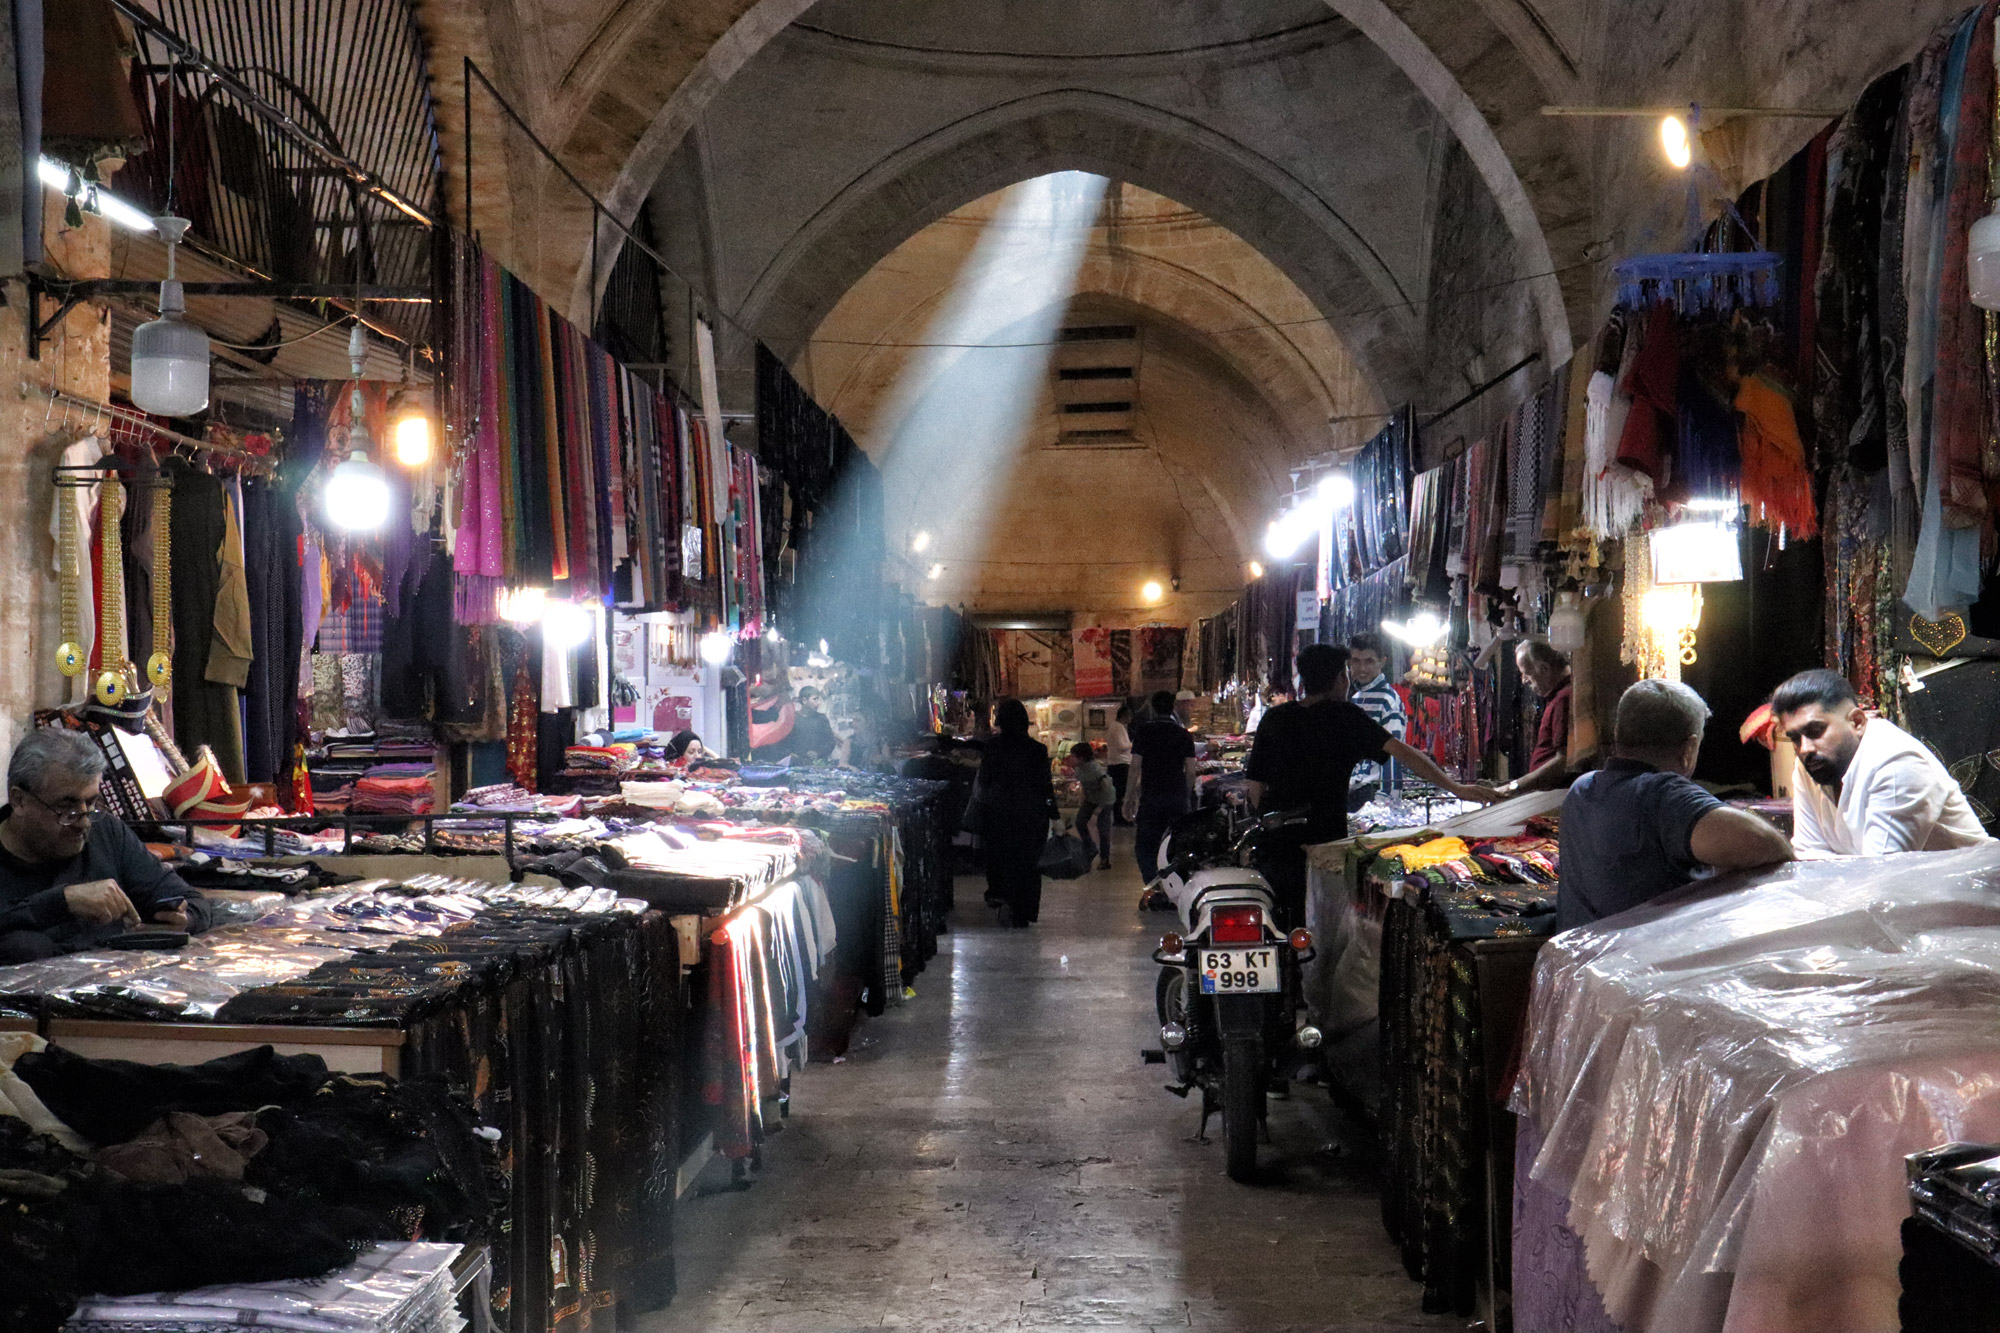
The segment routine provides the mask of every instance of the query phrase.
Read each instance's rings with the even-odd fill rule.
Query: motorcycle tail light
[[[1291,948],[1296,951],[1303,952],[1309,950],[1313,947],[1313,937],[1310,931],[1304,928],[1300,928],[1292,931],[1289,936],[1289,943]]]
[[[1185,941],[1177,933],[1169,932],[1161,936],[1160,947],[1161,952],[1168,954],[1181,953]]]
[[[1214,943],[1257,943],[1264,939],[1262,909],[1255,907],[1219,907],[1211,915],[1211,938]]]

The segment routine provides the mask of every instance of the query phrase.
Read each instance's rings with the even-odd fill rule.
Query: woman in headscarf
[[[985,746],[971,803],[976,808],[986,867],[988,905],[999,907],[1001,924],[1024,928],[1038,919],[1041,894],[1040,860],[1052,821],[1057,817],[1048,749],[1029,735],[1028,713],[1020,700],[1001,699],[993,712],[997,733]]]

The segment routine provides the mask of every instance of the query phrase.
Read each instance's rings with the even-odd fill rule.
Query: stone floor
[[[1167,917],[1135,912],[1138,878],[1123,831],[1115,869],[1048,886],[1038,927],[1003,931],[980,906],[980,883],[962,879],[953,930],[907,1002],[859,1028],[846,1061],[808,1066],[794,1081],[792,1117],[766,1147],[764,1168],[748,1188],[730,1189],[726,1170],[712,1167],[682,1201],[677,1248],[681,1293],[673,1306],[641,1322],[642,1333],[825,1333],[892,1328],[933,1331],[1040,1329],[1420,1330],[1462,1327],[1464,1321],[1426,1316],[1385,1235],[1364,1164],[1366,1143],[1314,1087],[1272,1103],[1262,1185],[1244,1188],[1223,1176],[1221,1143],[1195,1144],[1196,1106],[1163,1092],[1164,1070],[1140,1062],[1139,1049],[1154,1043],[1152,944]],[[1327,1151],[1345,1129],[1358,1151]]]

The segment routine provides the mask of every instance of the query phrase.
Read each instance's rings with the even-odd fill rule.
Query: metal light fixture
[[[187,417],[205,410],[209,396],[209,347],[205,332],[185,321],[184,286],[176,279],[175,258],[178,246],[191,224],[187,219],[169,216],[156,219],[154,226],[167,246],[167,275],[160,288],[159,318],[137,327],[132,338],[130,395],[135,406],[146,412],[169,417]]]

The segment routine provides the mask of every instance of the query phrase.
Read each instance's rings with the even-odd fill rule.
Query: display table
[[[1578,1301],[1531,1185],[1555,1199],[1605,1314],[1624,1330],[1772,1332],[1897,1329],[1899,1230],[1909,1211],[1903,1157],[1949,1140],[2000,1141],[2000,842],[1956,851],[1793,865],[1678,895],[1551,941],[1537,960],[1529,1036],[1512,1106],[1532,1121],[1517,1189],[1527,1227],[1515,1242],[1538,1257],[1514,1266],[1517,1327],[1557,1327]]]
[[[342,1072],[441,1077],[472,1101],[482,1121],[499,1131],[502,1224],[493,1244],[495,1322],[514,1333],[579,1330],[665,1305],[673,1293],[672,1223],[679,1163],[684,1004],[680,936],[665,914],[621,904],[610,891],[533,890],[437,877],[415,888],[374,882],[292,898],[253,924],[229,926],[198,936],[181,953],[78,954],[0,969],[0,1005],[76,1054],[188,1065],[257,1045],[320,1056]]]

